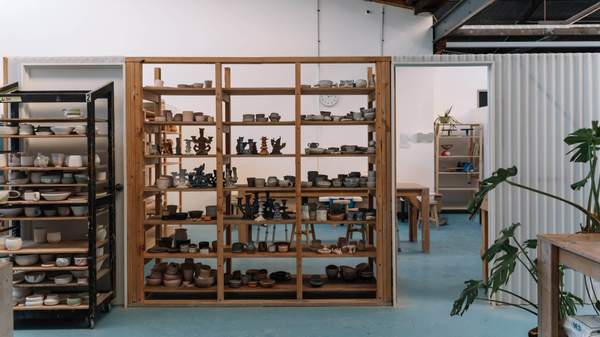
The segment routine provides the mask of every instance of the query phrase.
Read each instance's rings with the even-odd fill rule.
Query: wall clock
[[[324,106],[329,107],[335,106],[338,102],[339,101],[339,97],[335,95],[321,95],[319,98],[320,103]]]

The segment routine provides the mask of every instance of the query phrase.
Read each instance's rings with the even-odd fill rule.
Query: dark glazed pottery
[[[192,211],[188,212],[190,218],[197,219],[197,218],[201,218],[204,213],[202,210],[194,210],[196,211]]]
[[[324,282],[321,278],[321,276],[319,275],[312,275],[309,280],[309,283],[312,287],[317,288],[323,286]]]
[[[278,271],[271,273],[269,276],[269,278],[277,282],[283,282],[291,280],[291,275],[289,272],[283,271]]]
[[[338,266],[334,265],[328,265],[326,268],[326,274],[329,280],[334,280],[338,278],[339,270]]]

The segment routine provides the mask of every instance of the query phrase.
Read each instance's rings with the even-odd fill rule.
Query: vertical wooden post
[[[302,97],[301,84],[301,63],[295,63],[295,146],[295,174],[296,178],[295,191],[296,219],[295,217],[296,243],[296,291],[297,299],[301,300],[303,296],[302,253],[302,219],[300,215],[301,205],[302,200],[301,195],[301,186],[300,182],[302,181],[301,172],[301,110],[301,101]]]
[[[224,226],[224,209],[223,170],[223,118],[222,75],[222,63],[215,63],[215,98],[216,108],[215,112],[216,126],[216,163],[217,185],[217,302],[224,302],[224,236],[223,232]]]
[[[538,240],[538,255],[537,270],[539,275],[538,294],[539,307],[538,322],[538,333],[543,337],[558,337],[559,307],[559,281],[560,283],[558,249],[550,242],[543,240]]]
[[[143,156],[144,148],[144,138],[143,125],[144,113],[140,110],[142,106],[142,64],[138,62],[126,62],[126,94],[128,103],[126,109],[126,121],[127,127],[126,144],[128,152],[127,169],[127,200],[128,210],[127,214],[128,252],[127,256],[128,290],[127,300],[129,304],[143,302],[143,286],[144,264],[143,258],[144,244],[144,233],[143,222],[145,207],[140,207],[144,202],[143,190],[145,173]]]
[[[225,152],[227,155],[231,154],[231,125],[226,126],[227,130],[225,134]],[[229,89],[231,86],[231,71],[230,67],[224,67],[224,87]],[[225,122],[231,122],[231,96],[229,99],[225,101]],[[226,204],[225,207],[227,214],[231,214],[231,195],[232,194],[228,193],[225,199]],[[227,246],[231,245],[231,226],[233,225],[228,225],[225,230],[226,232],[226,238],[225,242]],[[226,261],[226,272],[229,274],[232,270],[232,261],[229,257]],[[228,170],[232,168],[230,157],[226,165],[226,169]],[[238,225],[238,238],[240,234],[239,227],[240,225]]]
[[[376,79],[375,85],[376,95],[375,105],[376,111],[376,115],[375,119],[376,123],[375,129],[376,131],[376,188],[375,196],[377,213],[375,230],[376,254],[376,281],[377,285],[376,296],[377,300],[383,301],[383,281],[384,277],[383,266],[383,232],[384,218],[387,210],[384,207],[383,193],[385,181],[385,175],[383,159],[384,151],[384,109],[383,84],[384,70],[382,62],[377,62],[375,71]]]

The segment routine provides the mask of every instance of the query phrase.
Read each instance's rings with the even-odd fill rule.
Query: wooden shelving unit
[[[128,305],[289,306],[344,305],[392,305],[393,287],[392,214],[391,129],[391,61],[389,57],[207,58],[180,58],[145,57],[126,59],[127,121],[128,125],[127,146],[130,154],[127,169],[130,174],[128,181]],[[298,215],[291,219],[262,221],[246,220],[234,215],[230,198],[233,193],[269,193],[276,198],[285,197],[299,211],[303,198],[316,198],[320,196],[364,196],[377,212],[376,219],[367,221],[327,221],[316,224],[365,224],[370,234],[367,250],[352,254],[321,254],[306,249],[302,228],[313,221],[302,221]],[[232,187],[223,187],[223,172],[235,163],[239,174],[246,160],[253,159],[257,162],[276,160],[294,160],[294,172],[280,172],[294,176],[297,182],[302,181],[301,170],[303,163],[312,157],[326,159],[362,157],[368,164],[363,170],[376,170],[376,188],[302,188],[300,184],[287,188],[250,188],[242,184]],[[306,155],[300,143],[303,126],[339,127],[364,125],[365,140],[376,140],[376,154]],[[144,268],[150,263],[166,260],[186,258],[216,260],[217,284],[209,288],[150,286],[145,284]],[[365,97],[369,107],[376,107],[375,121],[306,121],[302,119],[302,98],[306,95],[359,95]],[[296,264],[290,281],[276,283],[272,288],[250,287],[232,288],[225,281],[225,275],[231,272],[232,261],[239,259],[264,259],[266,269],[272,258],[293,259]],[[276,253],[259,252],[251,253],[232,253],[231,248],[231,232],[234,225],[244,229],[255,224],[295,225],[294,239],[288,252]],[[214,88],[184,88],[144,86],[143,66],[159,64],[202,64],[214,66]],[[276,126],[294,128],[294,148],[285,148],[282,155],[238,155],[231,152],[235,145],[230,132],[232,128],[259,128]],[[189,125],[215,129],[216,141],[209,156],[145,155],[145,142],[152,139],[182,134],[180,129]],[[285,95],[294,97],[295,119],[276,122],[240,122],[237,115],[233,119],[232,102],[236,96],[266,96]],[[302,65],[319,64],[365,64],[365,76],[374,79],[367,88],[307,88],[301,77]],[[169,234],[174,227],[187,225],[215,226],[217,249],[207,254],[197,253],[151,253],[147,250],[155,245],[158,238]],[[375,276],[372,282],[355,282],[329,281],[319,288],[313,288],[308,283],[308,275],[303,273],[303,261],[310,259],[322,263],[324,272],[327,264],[336,262],[338,258],[359,258],[370,264]],[[164,97],[173,96],[215,96],[215,124],[154,122],[151,118],[161,112]],[[217,187],[213,189],[176,189],[160,190],[153,186],[156,177],[166,171],[166,165],[182,165],[182,159],[199,163],[214,161],[216,167]],[[231,87],[231,64],[293,64],[294,87]],[[183,193],[202,192],[215,194],[217,217],[213,220],[160,220],[161,209],[166,206],[167,191],[179,193],[179,208]],[[147,159],[154,159],[154,163],[148,164]],[[204,205],[197,205],[197,209],[203,209]]]
[[[87,183],[54,184],[30,183],[19,184],[3,183],[0,188],[21,191],[36,191],[51,188],[56,188],[74,193],[83,192],[83,195],[72,195],[67,200],[56,201],[40,200],[36,201],[12,200],[3,203],[3,207],[19,208],[32,207],[49,208],[55,206],[85,205],[89,211],[86,216],[48,216],[30,217],[26,216],[0,217],[0,221],[10,224],[3,232],[10,230],[12,235],[23,239],[23,248],[15,251],[0,250],[0,255],[14,257],[25,254],[39,255],[43,254],[72,256],[86,256],[87,266],[71,265],[64,267],[41,265],[21,266],[13,263],[13,272],[23,272],[70,273],[76,271],[87,271],[88,284],[77,284],[75,280],[67,284],[57,284],[47,279],[39,283],[29,283],[25,281],[12,285],[16,288],[31,288],[33,292],[69,294],[88,293],[89,302],[78,306],[71,306],[63,303],[53,306],[28,306],[21,303],[14,307],[15,319],[64,319],[84,321],[93,329],[98,310],[110,310],[116,284],[115,185],[114,162],[114,84],[110,82],[94,91],[60,90],[28,91],[19,89],[19,83],[13,83],[0,88],[0,102],[8,103],[10,110],[0,120],[3,125],[17,127],[23,124],[39,123],[45,127],[57,124],[86,125],[88,132],[84,134],[54,135],[0,135],[4,142],[4,152],[17,153],[28,150],[28,141],[37,139],[57,146],[54,152],[60,152],[61,142],[68,139],[81,141],[82,152],[88,158],[83,167],[1,167],[0,171],[6,176],[13,172],[52,172],[57,175],[66,172],[87,174]],[[80,103],[86,114],[86,118],[38,118],[26,116],[21,104],[34,104],[38,103]],[[55,230],[61,231],[63,237],[70,237],[71,227],[83,226],[86,236],[76,240],[66,240],[55,243],[44,243],[36,244],[26,238],[28,231],[33,225],[37,227],[47,222]],[[106,239],[96,240],[99,220],[106,224]],[[107,118],[97,118],[96,103],[105,102]],[[102,123],[108,131],[105,135],[96,134],[96,125]],[[105,170],[107,180],[97,181],[97,173]],[[96,154],[104,156],[103,165],[95,164]],[[103,251],[103,256],[96,256],[98,247]],[[98,145],[97,140],[104,142]]]
[[[483,164],[483,130],[480,124],[435,124],[434,128],[435,132],[435,192],[442,195],[442,210],[451,211],[466,211],[469,201],[478,189],[482,178]],[[464,162],[473,166],[470,170],[465,169]],[[443,147],[451,147],[446,154]]]

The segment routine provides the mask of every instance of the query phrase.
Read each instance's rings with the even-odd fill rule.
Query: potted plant
[[[475,300],[515,306],[537,316],[537,304],[519,294],[510,291],[505,288],[513,274],[517,265],[521,265],[526,269],[533,280],[537,282],[537,274],[536,261],[530,251],[537,249],[537,240],[533,239],[520,242],[515,238],[515,231],[521,225],[517,223],[501,231],[500,235],[495,241],[484,253],[482,257],[491,265],[489,278],[487,282],[480,280],[469,280],[465,282],[465,287],[453,304],[451,316],[462,316]],[[600,128],[597,121],[592,121],[592,127],[579,129],[568,135],[563,141],[573,148],[566,154],[571,155],[570,162],[587,165],[587,173],[584,178],[570,185],[573,190],[582,190],[589,182],[590,186],[587,196],[587,203],[585,207],[559,196],[509,180],[518,174],[517,167],[502,168],[494,172],[491,176],[480,183],[479,191],[475,194],[468,207],[469,213],[473,216],[478,212],[487,194],[503,183],[520,188],[558,200],[576,208],[586,216],[585,224],[581,225],[581,232],[590,233],[600,233],[600,184],[597,180],[597,174],[598,150],[600,150]],[[561,276],[560,304],[560,315],[561,319],[576,313],[577,307],[583,305],[583,300],[569,292],[564,291]],[[594,291],[590,292],[587,284],[589,279],[585,278],[587,294],[597,314],[600,312],[600,303]],[[510,303],[494,299],[493,296],[501,293],[508,294],[520,300],[522,304]],[[529,332],[530,336],[537,336],[537,327]]]

